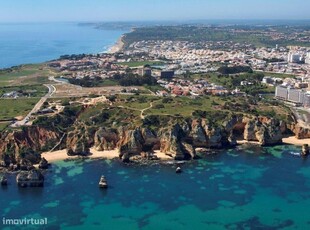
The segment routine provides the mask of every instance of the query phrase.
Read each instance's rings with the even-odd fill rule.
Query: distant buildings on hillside
[[[310,92],[308,92],[302,89],[296,89],[289,86],[290,87],[288,87],[281,85],[276,87],[276,91],[275,94],[276,98],[287,101],[291,102],[297,105],[306,107],[310,108]]]

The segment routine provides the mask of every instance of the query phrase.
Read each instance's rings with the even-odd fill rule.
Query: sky
[[[294,19],[298,20],[310,19],[309,8],[310,10],[310,0],[0,0],[0,22],[52,22],[57,21],[61,22],[70,21],[121,21],[184,20],[219,19]]]

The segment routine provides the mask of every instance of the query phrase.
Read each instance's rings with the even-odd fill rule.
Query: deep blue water
[[[68,54],[97,53],[105,51],[116,42],[119,37],[124,33],[124,31],[110,30],[100,30],[87,26],[79,26],[78,23],[57,23],[15,24],[0,24],[0,68],[4,68],[16,65],[42,62],[58,58],[61,55]]]
[[[294,156],[289,153],[300,151],[300,147],[288,146],[281,146],[270,148],[264,148],[249,146],[244,146],[236,149],[220,151],[217,155],[209,156],[203,159],[190,162],[183,166],[183,174],[176,174],[174,166],[161,164],[148,166],[125,165],[117,161],[105,160],[81,160],[65,162],[57,162],[45,173],[46,183],[44,188],[34,188],[18,189],[15,183],[15,176],[9,176],[11,183],[7,189],[0,189],[0,197],[1,216],[8,218],[48,218],[48,224],[44,229],[176,229],[310,229],[309,211],[310,203],[310,160]],[[106,190],[98,189],[98,180],[103,173],[106,177],[110,187]],[[3,225],[1,229],[13,229]],[[27,229],[34,229],[32,225]]]

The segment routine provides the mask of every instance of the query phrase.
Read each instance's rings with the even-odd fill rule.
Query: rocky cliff
[[[295,125],[291,125],[291,127],[290,128],[295,135],[297,139],[303,139],[310,138],[310,128],[299,126],[301,125],[297,124]]]
[[[8,163],[16,163],[22,158],[28,159],[34,163],[38,163],[40,160],[40,155],[37,154],[37,152],[47,151],[57,144],[61,138],[62,133],[52,130],[50,130],[36,126],[26,127],[21,130],[17,131],[14,130],[9,132],[4,132],[0,134],[0,157],[2,161],[4,160]]]
[[[90,147],[94,146],[99,151],[111,150],[117,148],[120,152],[120,156],[124,161],[128,161],[131,156],[143,154],[148,156],[155,150],[160,150],[166,154],[178,160],[191,159],[196,158],[195,148],[219,148],[235,146],[237,139],[243,140],[254,141],[262,145],[272,145],[282,143],[283,123],[275,119],[263,117],[249,117],[241,116],[232,116],[220,125],[209,124],[205,119],[189,119],[177,122],[171,121],[170,125],[154,130],[144,127],[129,128],[127,127],[92,127],[91,130],[84,124],[75,124],[67,134],[59,148],[66,147],[68,155],[89,155]],[[0,154],[2,159],[7,158],[11,161],[16,161],[21,157],[25,157],[30,152],[40,152],[50,150],[56,145],[64,134],[43,128],[37,127],[30,127],[19,131],[6,132],[1,134],[0,143]],[[30,160],[33,162],[39,161],[39,158]]]

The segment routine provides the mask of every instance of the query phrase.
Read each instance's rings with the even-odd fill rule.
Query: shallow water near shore
[[[189,162],[182,166],[183,174],[175,174],[175,166],[162,164],[146,165],[125,165],[115,160],[87,160],[61,161],[54,164],[45,174],[46,180],[44,188],[32,188],[20,189],[16,187],[14,175],[9,175],[10,184],[6,189],[2,188],[0,201],[2,217],[9,218],[48,218],[48,224],[45,229],[192,229],[292,229],[309,229],[310,223],[307,213],[310,206],[310,177],[309,160],[292,155],[291,153],[300,151],[300,147],[288,146],[281,146],[266,148],[245,145],[232,150],[221,150],[218,154],[199,160]],[[101,174],[106,176],[109,186],[108,190],[102,190],[97,187]],[[23,228],[32,230],[35,226],[23,226]],[[2,226],[2,229],[12,229],[12,226]],[[42,229],[41,225],[36,229]]]

